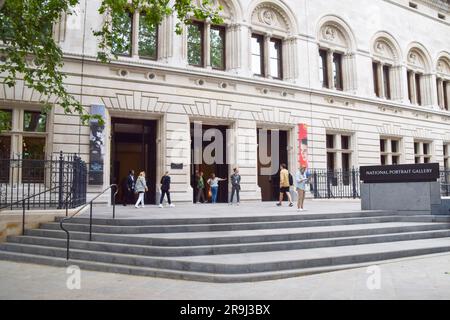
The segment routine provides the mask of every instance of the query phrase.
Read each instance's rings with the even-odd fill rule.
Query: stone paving
[[[369,289],[367,285],[370,274],[368,268],[361,268],[280,280],[252,283],[221,284],[185,281],[86,271],[81,270],[81,290],[69,290],[66,285],[69,276],[64,268],[0,261],[0,299],[158,299],[168,300],[175,299],[207,300],[212,299],[220,300],[237,299],[297,299],[338,299],[342,300],[355,299],[450,299],[450,253],[431,256],[414,258],[392,263],[380,265],[380,287]]]

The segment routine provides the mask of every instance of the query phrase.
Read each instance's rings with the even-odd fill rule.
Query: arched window
[[[283,80],[294,80],[298,75],[297,69],[298,63],[296,57],[296,39],[294,35],[297,31],[295,19],[289,9],[280,2],[259,1],[255,1],[251,7],[251,14],[250,19],[251,23],[250,34],[250,47],[249,54],[250,68],[253,75],[267,78]]]
[[[376,96],[382,99],[393,100],[397,100],[401,99],[401,55],[399,47],[396,41],[388,34],[383,32],[376,35],[371,50],[372,60],[373,80],[374,92]]]
[[[191,24],[187,26],[186,38],[187,54],[187,61],[189,65],[219,70],[228,70],[237,68],[236,58],[230,53],[230,47],[236,46],[236,30],[235,23],[237,18],[240,14],[239,6],[234,1],[214,0],[212,2],[213,10],[222,7],[221,14],[224,21],[223,25],[213,25],[208,19],[205,21],[197,21],[193,20]],[[205,6],[201,0],[197,0],[197,7]]]
[[[335,90],[346,91],[352,91],[356,90],[356,79],[355,52],[355,43],[353,35],[349,27],[340,18],[333,16],[328,16],[321,19],[318,30],[319,30],[318,38],[319,42],[319,77],[322,87]]]
[[[438,59],[437,66],[436,71],[437,69],[437,81],[436,79],[437,89],[438,103],[439,107],[443,110],[450,110],[450,100],[449,102],[450,96],[450,54],[445,53]]]
[[[433,104],[433,98],[434,92],[430,89],[432,88],[431,79],[432,79],[431,72],[431,68],[429,56],[424,48],[418,44],[414,44],[409,50],[407,56],[407,73],[408,95],[409,100],[411,104],[422,106],[428,106]]]

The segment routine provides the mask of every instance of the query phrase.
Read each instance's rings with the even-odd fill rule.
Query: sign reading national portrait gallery
[[[402,165],[380,166],[370,166],[360,167],[360,180],[366,183],[382,183],[405,182],[432,182],[437,180],[440,176],[438,163],[434,163],[430,164],[410,164]]]

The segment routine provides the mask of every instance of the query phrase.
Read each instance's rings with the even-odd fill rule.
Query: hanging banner
[[[90,120],[90,152],[89,175],[89,185],[103,185],[104,164],[105,146],[105,127],[98,124],[98,120]],[[105,120],[105,105],[91,105],[91,115],[99,115]]]
[[[305,124],[298,124],[298,142],[299,146],[298,163],[300,168],[303,167],[308,168],[308,148],[307,129],[307,125]]]

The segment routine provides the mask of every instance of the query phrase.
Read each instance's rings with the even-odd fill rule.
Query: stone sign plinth
[[[449,214],[449,201],[441,199],[440,193],[439,172],[439,163],[421,164],[360,167],[361,191],[361,204],[362,210],[394,210],[401,213],[414,214]]]

